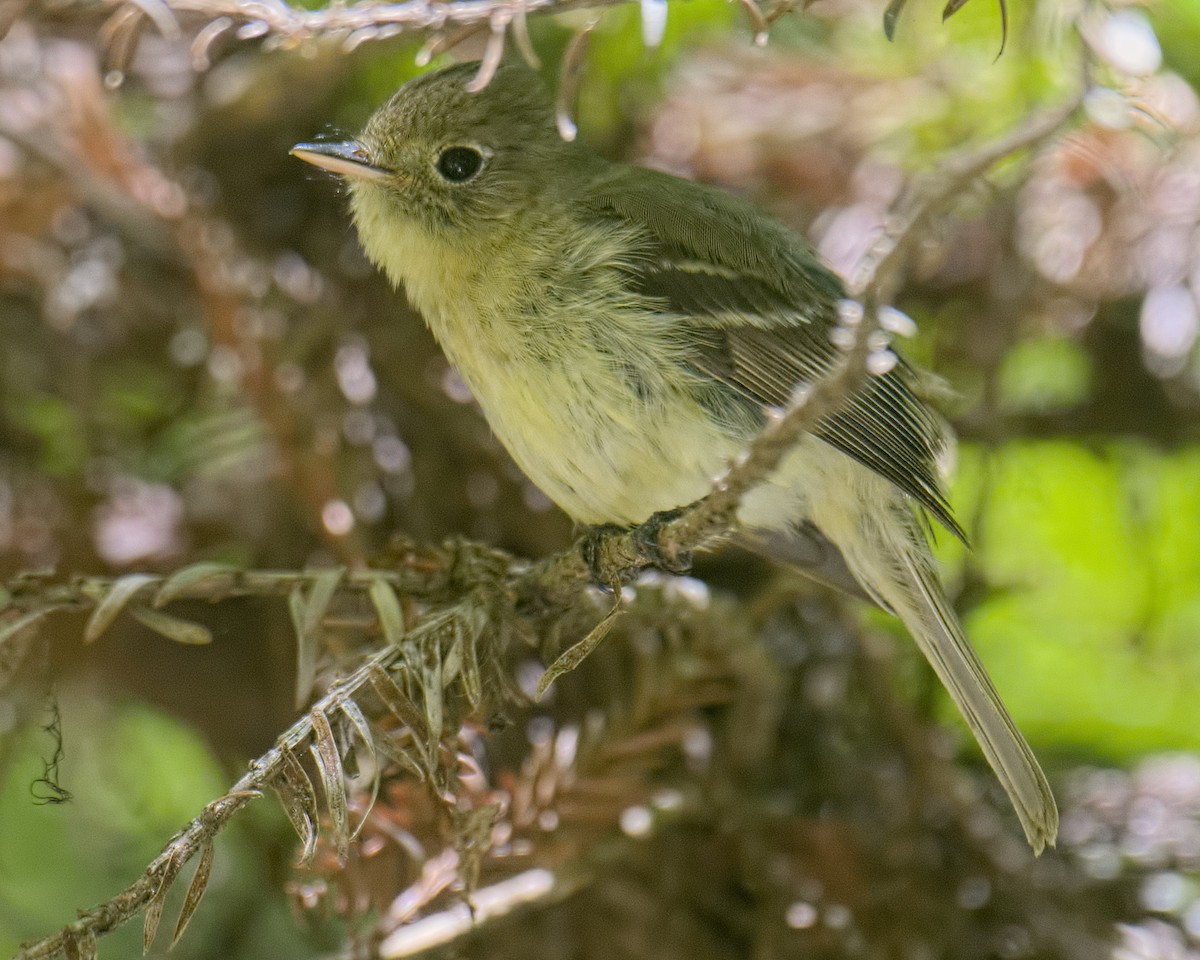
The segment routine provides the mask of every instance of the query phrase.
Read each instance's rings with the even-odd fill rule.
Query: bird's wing
[[[797,235],[745,202],[717,190],[651,171],[621,167],[596,182],[584,199],[590,213],[618,221],[644,238],[644,248],[626,265],[632,288],[669,312],[687,318],[680,331],[690,364],[760,407],[787,407],[798,385],[815,382],[828,375],[839,353],[829,337],[838,322],[838,301],[846,295],[841,282]],[[901,361],[888,373],[868,378],[838,411],[820,420],[814,433],[910,494],[946,528],[961,539],[963,535],[940,488],[936,461],[948,439],[939,418],[914,394],[914,372]]]

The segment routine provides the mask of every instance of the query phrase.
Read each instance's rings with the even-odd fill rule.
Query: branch
[[[854,330],[840,361],[830,375],[800,393],[783,416],[764,430],[716,484],[712,493],[691,511],[668,526],[668,537],[697,547],[718,540],[735,522],[735,515],[743,496],[766,480],[798,440],[831,413],[871,375],[869,359],[886,348],[886,342],[875,347],[874,335],[881,330],[881,305],[888,303],[896,292],[900,268],[917,245],[929,220],[973,182],[1005,157],[1038,144],[1057,133],[1080,107],[1085,90],[1081,90],[1065,103],[1026,120],[1007,135],[993,143],[946,160],[898,205],[880,236],[859,265],[851,282],[862,303],[861,319],[853,311],[843,312],[843,323]]]
[[[579,10],[598,10],[590,24],[579,31],[579,37],[590,31],[606,8],[638,1],[642,11],[644,44],[650,49],[659,46],[665,33],[668,6],[665,0],[424,0],[333,2],[314,10],[297,7],[284,0],[115,0],[115,4],[100,5],[94,0],[60,0],[53,12],[111,10],[99,35],[108,56],[109,79],[119,83],[134,54],[141,33],[149,24],[171,41],[184,36],[180,18],[205,21],[192,38],[191,57],[195,70],[208,69],[214,44],[231,36],[238,41],[263,40],[268,48],[292,48],[320,39],[339,40],[347,52],[366,42],[417,34],[432,34],[417,56],[418,65],[426,65],[434,55],[484,31],[489,31],[481,70],[472,87],[485,86],[504,52],[510,36],[523,58],[536,70],[540,64],[528,34],[527,17],[534,14],[556,14]],[[781,0],[765,14],[756,0],[741,0],[759,46],[765,45],[770,27],[794,7],[798,0]],[[30,0],[0,0],[0,38],[24,11]],[[565,80],[570,57],[563,64]]]
[[[250,769],[225,795],[210,803],[191,823],[166,845],[160,854],[129,887],[101,905],[80,912],[78,919],[54,935],[24,946],[12,960],[47,960],[60,956],[96,957],[96,938],[128,922],[144,909],[146,913],[144,942],[147,953],[154,942],[163,900],[181,870],[197,853],[211,845],[215,837],[233,816],[285,776],[285,765],[294,761],[295,750],[313,736],[313,716],[337,708],[345,694],[340,684],[315,705],[312,712],[301,719],[282,735],[272,749],[252,763]],[[374,666],[395,658],[397,651],[392,649],[374,657],[346,682],[351,682]],[[185,915],[176,929],[174,940],[178,940],[191,915]],[[200,899],[189,891],[188,902]]]
[[[505,567],[476,568],[466,575],[478,585],[458,602],[431,609],[414,629],[366,658],[354,671],[336,681],[224,795],[206,806],[127,888],[51,936],[23,946],[13,960],[48,960],[57,956],[94,958],[98,939],[144,912],[144,943],[148,951],[156,937],[166,897],[187,863],[199,855],[200,863],[187,891],[172,943],[183,934],[207,885],[216,836],[238,812],[269,789],[275,792],[302,841],[301,864],[314,861],[320,837],[337,852],[337,863],[346,864],[350,842],[371,820],[382,771],[390,765],[429,785],[428,797],[454,824],[481,822],[484,835],[451,851],[456,878],[478,876],[480,860],[491,853],[494,811],[504,809],[509,833],[538,835],[540,814],[550,808],[569,826],[573,797],[580,812],[580,835],[573,843],[586,853],[598,817],[613,828],[639,792],[626,787],[631,780],[682,755],[696,708],[728,703],[749,677],[764,668],[735,641],[719,648],[711,643],[687,656],[666,645],[638,668],[657,679],[639,688],[628,707],[565,738],[549,739],[526,760],[515,785],[504,790],[468,782],[482,777],[470,756],[453,745],[467,717],[492,714],[505,701],[498,673],[484,667],[488,653],[503,654],[514,635],[495,625],[505,623],[504,611],[497,611],[494,588],[512,577]],[[95,579],[82,590],[66,584],[56,595],[60,601],[73,594],[82,606],[104,585],[113,596],[124,582]],[[555,872],[556,896],[587,883],[587,864]],[[241,591],[252,581],[275,593],[280,582],[303,575],[245,572]],[[360,778],[372,781],[355,803],[345,770],[352,751]],[[650,606],[647,623],[679,621],[680,611],[660,604]],[[398,932],[408,917],[396,922],[389,938],[398,957],[413,937]],[[576,792],[585,785],[617,780],[623,787],[597,795]],[[476,554],[470,549],[445,557],[447,569],[470,564]],[[321,775],[323,804],[301,759]],[[448,885],[449,879],[418,900],[423,907]],[[485,907],[500,892],[481,887]],[[363,583],[342,583],[342,589],[357,592]],[[428,666],[432,661],[437,680],[428,685]],[[135,592],[162,588],[148,581]],[[423,684],[421,697],[405,689]],[[732,626],[719,635],[737,638]],[[382,725],[389,716],[402,727]],[[502,914],[488,908],[485,918]],[[504,856],[492,858],[504,869]]]
[[[378,30],[384,35],[358,39],[381,39],[407,32],[489,24],[497,17],[513,18],[521,5],[527,14],[591,7],[613,6],[630,0],[526,0],[522,5],[506,0],[457,0],[441,3],[430,0],[405,0],[397,3],[363,2],[345,5],[332,4],[318,10],[304,10],[278,0],[160,0],[158,4],[176,14],[194,14],[210,19],[227,18],[227,29],[239,23],[253,25],[252,29],[239,29],[239,40],[273,34],[287,45],[332,35],[349,37],[357,31]]]
[[[411,0],[384,2],[331,3],[314,11],[297,7],[283,0],[118,0],[115,10],[107,17],[100,36],[109,52],[109,67],[123,71],[131,60],[140,32],[151,23],[162,35],[175,40],[184,34],[179,18],[206,21],[192,39],[192,64],[198,69],[207,69],[213,44],[230,37],[240,41],[265,40],[268,47],[289,49],[320,39],[340,40],[344,49],[350,50],[363,43],[422,33],[433,34],[418,60],[427,63],[435,51],[448,48],[484,29],[492,32],[486,59],[498,60],[510,32],[520,52],[532,65],[537,63],[527,32],[526,17],[533,14],[554,14],[583,9],[601,10],[633,0]],[[646,11],[648,41],[659,39],[666,20],[661,5],[651,0],[638,0]],[[56,16],[74,10],[82,14],[111,8],[89,0],[66,0],[55,7]],[[9,20],[0,15],[0,34],[23,11],[20,5]],[[19,5],[29,0],[8,0]]]

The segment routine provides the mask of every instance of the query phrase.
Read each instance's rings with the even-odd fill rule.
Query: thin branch
[[[214,564],[197,564],[167,576],[148,576],[125,601],[127,605],[139,600],[157,607],[179,600],[206,600],[212,602],[239,597],[287,597],[295,588],[309,586],[318,572],[295,570],[246,570]],[[28,612],[59,609],[79,612],[94,610],[100,598],[108,596],[119,578],[103,577],[77,577],[62,583],[50,582],[34,576],[22,576],[3,585],[10,597],[6,608]],[[426,599],[442,594],[449,582],[432,566],[419,569],[402,566],[394,569],[355,570],[347,572],[341,586],[348,592],[368,597],[374,584],[383,580],[407,598]]]
[[[323,778],[331,824],[325,832],[344,857],[346,801],[341,753],[331,723],[342,714],[349,717],[358,736],[368,743],[371,729],[357,702],[378,702],[377,714],[399,708],[413,736],[445,741],[441,730],[422,730],[422,718],[394,698],[404,696],[399,686],[412,672],[412,663],[448,632],[448,623],[488,622],[496,617],[485,588],[430,613],[402,642],[376,651],[352,672],[336,681],[224,795],[211,803],[168,844],[131,885],[104,903],[79,913],[77,920],[50,936],[24,945],[12,960],[46,960],[67,954],[145,913],[149,942],[158,926],[165,897],[185,865],[199,854],[205,871],[211,868],[213,840],[237,812],[269,790],[276,792],[298,832],[307,835],[308,857],[315,837],[316,809],[310,806],[305,814],[312,832],[295,820],[297,789],[309,803],[317,794],[297,761],[315,747],[326,756],[315,763]],[[517,796],[505,805],[513,817],[530,821],[555,798],[544,790],[546,770],[556,775],[556,788],[568,796],[577,776],[603,776],[610,767],[625,761],[641,770],[656,755],[682,751],[694,707],[729,700],[731,688],[726,686],[717,697],[709,689],[715,672],[684,668],[644,692],[650,702],[615,721],[603,743],[577,755],[572,747],[572,776],[565,775],[561,756],[535,757],[521,777],[543,783],[537,795]],[[454,763],[455,751],[441,750],[441,768],[421,770],[439,751],[414,743],[409,758],[419,779],[432,780],[432,795],[437,798],[453,797],[449,767]],[[737,646],[716,661],[730,677],[755,669]],[[604,815],[613,827],[629,800],[629,791],[617,791]],[[585,878],[568,870],[554,882],[575,889]],[[475,638],[475,644],[503,644],[503,635]],[[491,573],[501,581],[511,576],[502,568]],[[191,918],[187,904],[178,927]],[[375,733],[374,742],[381,745],[386,734]],[[392,691],[378,692],[381,679]],[[200,895],[188,897],[192,908]],[[486,847],[464,857],[481,855]],[[711,649],[700,656],[713,657]]]
[[[506,24],[530,15],[615,6],[635,0],[458,0],[448,3],[420,0],[389,3],[368,1],[346,4],[334,3],[316,10],[303,9],[279,0],[121,0],[144,14],[154,13],[154,22],[168,30],[174,18],[198,18],[211,22],[221,20],[223,27],[238,26],[235,35],[240,40],[268,38],[278,46],[291,47],[323,37],[342,39],[361,31],[380,30],[370,38],[381,39],[404,33],[452,30],[463,27],[490,26],[501,20]],[[83,12],[96,9],[93,0],[78,0],[73,4]],[[56,9],[59,16],[64,12],[62,6]]]
[[[12,960],[49,960],[65,953],[74,945],[109,932],[131,920],[154,900],[168,874],[176,871],[210,843],[235,814],[276,784],[285,780],[288,766],[314,737],[314,716],[326,717],[337,712],[346,699],[369,684],[372,671],[393,666],[402,655],[400,649],[391,647],[376,654],[350,675],[337,684],[279,738],[273,748],[252,763],[249,770],[226,794],[207,805],[199,815],[168,843],[137,879],[119,894],[102,904],[79,913],[78,919],[54,935],[23,946]]]
[[[873,336],[880,328],[880,308],[895,295],[900,268],[918,244],[929,220],[968,186],[1004,158],[1042,142],[1061,130],[1081,105],[1084,91],[1080,91],[1065,103],[1026,120],[1006,136],[979,149],[951,158],[937,167],[889,219],[885,229],[858,266],[850,284],[862,302],[863,316],[854,326],[854,336],[831,374],[798,395],[790,409],[757,437],[698,507],[667,526],[668,539],[678,539],[683,549],[695,548],[722,536],[735,522],[735,515],[744,495],[765,481],[803,434],[811,431],[821,419],[830,414],[871,375],[868,366]]]
[[[12,960],[49,960],[69,952],[126,923],[153,900],[166,874],[176,870],[208,845],[230,819],[261,794],[261,790],[253,785],[266,780],[253,769],[228,793],[207,805],[201,813],[165,847],[159,855],[130,886],[113,898],[94,908],[80,912],[78,919],[54,935],[27,945],[18,951]]]

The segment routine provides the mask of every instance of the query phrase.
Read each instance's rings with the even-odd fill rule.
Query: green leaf
[[[431,740],[440,740],[444,720],[443,703],[444,688],[441,657],[435,656],[431,664],[426,665],[422,672],[422,688],[426,726]]]
[[[315,679],[318,642],[315,634],[306,634],[304,627],[306,603],[302,587],[298,585],[290,591],[288,598],[288,610],[297,641],[297,654],[295,700],[297,708],[301,707],[307,700],[311,692]]]
[[[883,28],[885,35],[889,41],[893,41],[895,36],[896,27],[907,0],[890,0],[883,16]]]
[[[134,617],[146,626],[168,639],[178,643],[189,645],[204,645],[212,642],[212,635],[208,629],[198,624],[180,619],[146,607],[136,607],[131,611]]]
[[[1000,368],[998,381],[1001,406],[1005,411],[1043,413],[1069,409],[1085,401],[1091,390],[1093,375],[1092,361],[1086,349],[1074,340],[1058,337],[1047,337],[1019,342],[1005,356]]]
[[[133,597],[148,584],[157,581],[157,577],[145,574],[130,574],[116,579],[111,588],[96,606],[85,628],[83,640],[85,644],[93,643],[110,627],[112,623]]]
[[[232,585],[240,571],[236,568],[226,564],[210,562],[201,562],[184,567],[169,577],[157,592],[152,602],[154,608],[160,608],[183,595],[196,596],[201,585],[211,587],[214,595],[213,600]]]
[[[991,452],[967,444],[962,451],[963,471],[982,480],[975,552],[969,561],[990,589],[965,615],[966,629],[1019,724],[1033,741],[1119,760],[1150,750],[1195,749],[1200,745],[1200,658],[1194,640],[1200,630],[1200,538],[1200,447],[1186,447],[1166,453],[1138,443],[1021,442],[1007,443]]]
[[[443,660],[442,675],[442,681],[445,687],[449,687],[459,676],[463,663],[463,653],[464,633],[462,623],[456,622],[453,628],[454,639],[451,643],[450,648]]]
[[[346,571],[344,566],[323,571],[314,576],[310,592],[306,602],[300,592],[294,590],[289,599],[291,616],[298,633],[298,646],[295,707],[300,708],[307,702],[315,683],[316,667],[320,644],[320,627]]]
[[[390,583],[381,576],[372,580],[369,590],[369,596],[376,610],[385,639],[391,646],[398,646],[402,641],[406,632],[403,614],[396,592]]]
[[[345,567],[339,567],[320,572],[313,579],[312,586],[304,612],[303,629],[306,634],[316,634],[319,630],[323,619],[328,611],[337,589],[345,575]]]

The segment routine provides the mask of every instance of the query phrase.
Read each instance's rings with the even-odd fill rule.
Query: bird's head
[[[504,63],[484,89],[473,93],[466,88],[478,71],[478,63],[467,63],[420,77],[402,86],[370,119],[359,138],[340,142],[297,144],[291,154],[347,178],[360,228],[365,214],[371,219],[414,219],[431,232],[477,229],[531,205],[547,184],[557,179],[581,149],[564,141],[556,131],[552,99],[536,74],[518,63]]]

